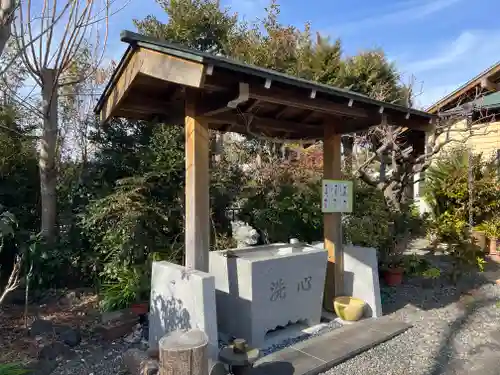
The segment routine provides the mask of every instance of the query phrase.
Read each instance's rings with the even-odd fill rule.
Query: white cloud
[[[423,94],[417,98],[417,105],[428,107],[467,82],[500,60],[500,29],[493,30],[463,30],[456,38],[444,43],[440,43],[433,49],[432,43],[427,44],[427,50],[432,53],[419,60],[408,58],[404,61],[399,61],[399,66],[407,75],[414,74],[419,81],[423,83]],[[423,54],[420,49],[417,54]]]
[[[451,42],[435,55],[425,59],[416,61],[408,65],[407,69],[415,74],[421,72],[439,68],[443,66],[456,64],[457,60],[464,58],[471,51],[481,38],[480,34],[469,31],[465,31],[460,34],[458,38]]]
[[[362,29],[372,28],[379,26],[385,26],[389,24],[400,24],[415,20],[422,19],[447,8],[463,0],[427,0],[423,1],[414,0],[403,3],[398,9],[393,7],[394,8],[389,9],[383,14],[375,14],[369,17],[337,26],[334,30],[339,34],[344,34],[354,32],[358,32]]]

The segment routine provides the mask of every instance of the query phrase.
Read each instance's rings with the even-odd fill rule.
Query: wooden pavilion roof
[[[381,123],[384,116],[387,123],[425,131],[435,116],[425,112],[375,100],[355,92],[314,82],[239,62],[235,60],[202,52],[124,30],[120,39],[130,45],[114,72],[95,109],[103,122],[114,116],[145,120],[156,119],[173,123],[183,123],[186,94],[188,90],[196,93],[196,116],[212,129],[237,132],[245,134],[257,133],[265,136],[292,139],[318,139],[323,137],[325,125],[331,124],[336,133],[349,133],[366,129]]]

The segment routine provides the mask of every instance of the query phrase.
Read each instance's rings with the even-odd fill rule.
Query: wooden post
[[[177,331],[167,335],[160,339],[159,344],[159,375],[208,375],[208,337],[203,331],[197,330],[192,330],[185,332]]]
[[[186,170],[185,187],[185,264],[186,268],[208,272],[208,261],[210,238],[209,179],[209,136],[207,124],[196,120],[196,105],[198,94],[195,89],[188,89],[186,91],[185,116],[185,166]]]
[[[328,252],[328,258],[323,307],[328,311],[333,311],[333,299],[343,294],[343,256],[341,232],[341,213],[324,213],[323,223],[324,227],[324,245]],[[330,125],[326,125],[324,129],[323,156],[323,169],[324,179],[339,179],[342,177],[341,172],[341,135],[335,133],[334,127]]]

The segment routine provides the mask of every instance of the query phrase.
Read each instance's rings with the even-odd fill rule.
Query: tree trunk
[[[353,152],[354,140],[352,137],[348,136],[344,136],[341,140],[343,149],[345,170],[347,175],[351,175],[352,174],[353,166]]]
[[[42,72],[42,89],[43,111],[44,116],[43,123],[43,128],[39,161],[41,192],[41,206],[42,210],[41,221],[41,233],[46,242],[51,243],[55,242],[56,232],[56,192],[57,176],[55,160],[58,128],[57,107],[58,98],[57,91],[55,84],[56,70],[50,69],[44,69]]]
[[[0,56],[1,56],[10,37],[11,33],[11,25],[13,17],[13,13],[15,9],[15,0],[0,0]]]
[[[177,331],[163,337],[159,342],[159,358],[160,368],[159,375],[208,375],[208,337],[203,331],[197,330],[191,330],[186,332]]]

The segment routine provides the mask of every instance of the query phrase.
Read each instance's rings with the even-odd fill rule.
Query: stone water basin
[[[260,347],[264,344],[266,333],[278,327],[301,321],[311,326],[320,323],[327,258],[326,250],[301,244],[274,244],[210,252],[210,273],[215,278],[218,331],[226,335],[246,339],[253,347]]]

